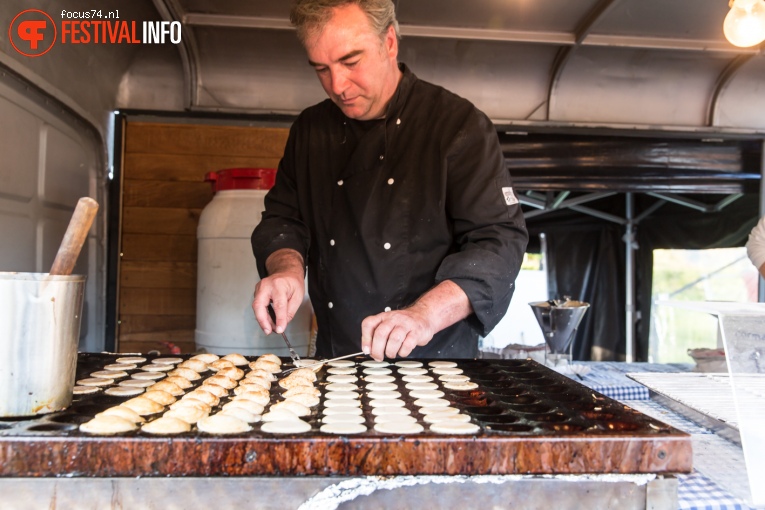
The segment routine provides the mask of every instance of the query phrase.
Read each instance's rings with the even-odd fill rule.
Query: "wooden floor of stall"
[[[289,131],[284,128],[272,128],[163,123],[126,122],[124,133],[122,171],[121,254],[119,263],[116,346],[117,352],[148,352],[154,349],[164,353],[188,353],[194,351],[194,334],[196,318],[197,257],[196,229],[201,212],[213,196],[210,184],[203,181],[207,172],[236,167],[277,168]]]

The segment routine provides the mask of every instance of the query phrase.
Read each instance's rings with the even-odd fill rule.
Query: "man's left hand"
[[[424,294],[409,308],[382,313],[365,318],[362,322],[362,334],[361,345],[363,351],[379,361],[385,358],[407,357],[416,347],[426,345],[435,334],[473,313],[472,307],[466,295],[458,285],[446,279]]]
[[[418,346],[426,345],[432,338],[435,332],[430,325],[428,318],[413,307],[409,309],[381,313],[364,319],[362,323],[362,350],[378,361],[385,358],[407,357]]]

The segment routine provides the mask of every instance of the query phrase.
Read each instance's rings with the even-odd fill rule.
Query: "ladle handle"
[[[49,275],[71,275],[81,250],[95,217],[99,207],[97,202],[91,198],[87,197],[82,197],[78,202],[50,271]]]

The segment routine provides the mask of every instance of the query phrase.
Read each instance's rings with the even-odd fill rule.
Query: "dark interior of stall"
[[[529,252],[539,253],[543,248],[539,235],[544,233],[550,298],[557,299],[566,296],[589,303],[591,307],[578,329],[573,349],[573,358],[580,360],[623,360],[625,356],[625,278],[626,236],[629,216],[634,250],[635,361],[647,361],[652,289],[653,249],[700,249],[742,247],[759,216],[760,167],[762,144],[761,140],[734,140],[690,138],[670,138],[534,133],[499,132],[507,165],[523,205],[530,236]]]

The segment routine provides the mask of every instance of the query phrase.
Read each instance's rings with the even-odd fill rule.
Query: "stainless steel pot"
[[[86,277],[81,275],[53,276],[43,273],[26,273],[0,272],[0,417],[23,416],[47,413],[63,409],[71,405],[75,376],[82,309]]]

